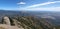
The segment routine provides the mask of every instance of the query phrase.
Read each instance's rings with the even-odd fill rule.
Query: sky
[[[16,10],[17,8],[17,3],[21,1],[19,0],[0,0],[0,9],[7,10]]]
[[[0,0],[0,9],[7,10],[14,10],[27,11],[60,11],[60,0]]]

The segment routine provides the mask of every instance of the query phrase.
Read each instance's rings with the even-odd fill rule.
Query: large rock
[[[3,24],[10,25],[11,25],[10,22],[9,18],[7,16],[3,17],[4,21],[3,19]]]
[[[4,24],[0,24],[0,29],[25,29],[23,28],[19,28],[16,26],[12,26]]]

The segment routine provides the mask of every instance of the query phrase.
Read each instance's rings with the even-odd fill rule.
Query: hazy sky
[[[30,11],[60,11],[60,0],[0,0],[0,9],[11,10],[17,10]]]

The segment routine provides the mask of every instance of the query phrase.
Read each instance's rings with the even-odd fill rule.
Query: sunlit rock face
[[[9,25],[10,25],[10,21],[8,17],[6,16],[2,18],[4,19],[3,22],[4,24]]]
[[[11,19],[9,17],[5,16],[4,16],[2,20],[2,23],[4,24],[0,24],[0,29],[23,29],[25,28],[20,28],[15,25],[17,25],[15,20],[14,22],[15,26],[12,26],[11,23]],[[12,19],[12,21],[13,21],[13,20]]]

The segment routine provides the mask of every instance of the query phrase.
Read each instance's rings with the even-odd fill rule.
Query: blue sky
[[[60,11],[59,8],[60,10],[60,0],[0,0],[0,9],[9,10],[17,10],[30,11]]]
[[[17,4],[20,4],[20,7],[19,8],[20,10],[23,10],[23,11],[27,10],[27,11],[60,11],[59,9],[60,9],[60,0],[24,0],[24,1],[22,1],[22,3],[21,2]],[[23,3],[23,4],[22,3]]]
[[[17,3],[21,1],[19,0],[0,0],[0,9],[9,10],[13,10],[17,8]]]

